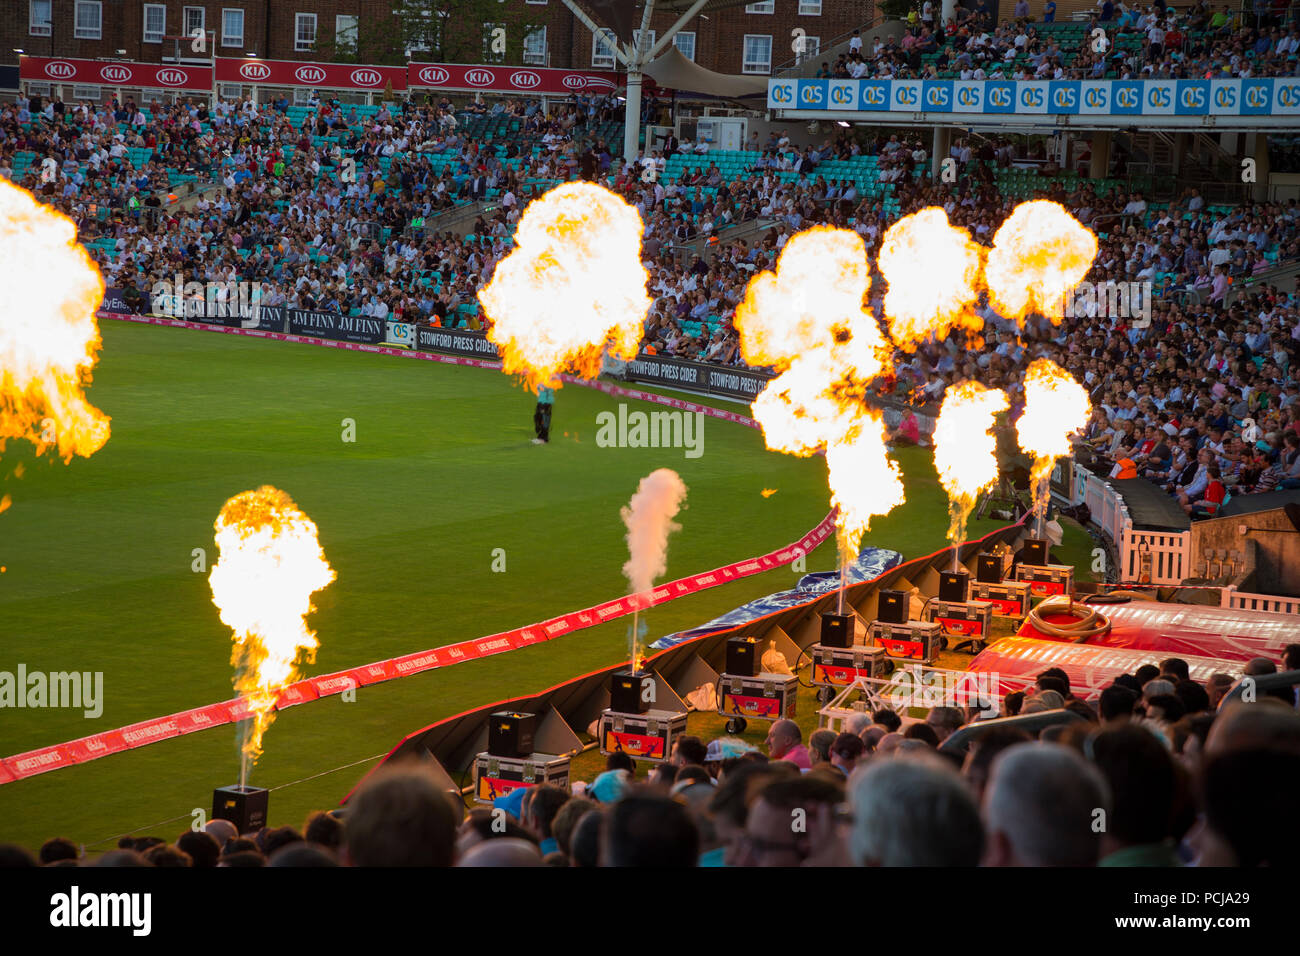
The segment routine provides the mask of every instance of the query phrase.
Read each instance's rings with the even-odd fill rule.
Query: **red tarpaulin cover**
[[[1263,656],[1277,663],[1286,645],[1300,642],[1300,617],[1200,605],[1178,605],[1139,601],[1124,605],[1092,606],[1110,619],[1112,627],[1108,634],[1087,640],[1088,645],[1140,650],[1161,658],[1195,656],[1240,662]],[[1018,632],[1020,636],[1056,641],[1068,640],[1041,633],[1027,621]]]
[[[1072,695],[1086,700],[1094,698],[1119,675],[1133,672],[1144,664],[1154,664],[1170,654],[1122,647],[1103,647],[1016,636],[997,640],[973,659],[969,671],[998,674],[1001,695],[1023,689],[1045,670],[1052,667],[1060,667],[1069,675]],[[1236,677],[1240,674],[1240,664],[1206,657],[1177,654],[1188,663],[1191,679],[1204,684],[1213,673],[1224,672]]]

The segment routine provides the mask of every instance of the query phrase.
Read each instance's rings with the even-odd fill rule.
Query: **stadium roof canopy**
[[[669,46],[659,57],[645,67],[644,74],[654,80],[656,85],[672,89],[680,93],[695,94],[726,99],[737,99],[766,96],[767,88],[767,76],[734,75],[719,73],[700,66],[687,58],[674,46]]]
[[[655,61],[667,48],[677,33],[695,17],[703,13],[741,5],[751,0],[620,0],[567,0],[561,2],[594,34],[605,28],[613,31],[618,42],[612,45],[615,58],[626,68],[626,101],[624,127],[624,159],[634,161],[639,150],[642,73],[649,73]],[[676,15],[676,20],[669,28],[652,36],[648,31],[654,12]],[[714,80],[708,82],[719,88],[723,80],[740,81],[742,77],[728,77],[705,70]],[[742,93],[711,93],[716,96],[729,97],[754,95],[746,83]],[[693,81],[699,85],[707,80],[697,74]],[[637,30],[642,31],[639,44],[634,42]],[[655,78],[666,86],[683,87]],[[664,70],[672,67],[672,59],[668,58]]]

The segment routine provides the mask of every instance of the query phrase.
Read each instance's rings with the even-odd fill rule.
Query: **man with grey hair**
[[[860,736],[863,730],[872,725],[872,717],[869,713],[861,712],[855,712],[848,717],[845,723],[844,731]]]
[[[1111,809],[1108,786],[1099,771],[1074,750],[1058,744],[1026,743],[1008,748],[995,759],[984,797],[984,816],[987,832],[985,863],[992,866],[1095,866],[1098,860],[1106,817]]]
[[[854,815],[849,850],[855,866],[952,866],[973,867],[979,865],[984,843],[984,831],[975,799],[964,782],[950,766],[934,756],[901,753],[893,759],[874,762],[854,772],[849,783],[849,796]]]
[[[959,708],[950,706],[937,706],[932,708],[926,718],[926,722],[935,732],[941,744],[965,723],[964,714]]]

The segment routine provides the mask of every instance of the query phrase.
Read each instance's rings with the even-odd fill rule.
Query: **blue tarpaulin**
[[[800,579],[795,589],[771,594],[748,603],[698,627],[662,637],[650,646],[652,650],[663,650],[711,633],[731,629],[782,610],[807,604],[826,594],[834,592],[840,585],[841,575],[839,570],[808,573]],[[873,547],[862,547],[857,559],[847,570],[846,581],[850,585],[869,581],[902,563],[903,557],[899,552]]]

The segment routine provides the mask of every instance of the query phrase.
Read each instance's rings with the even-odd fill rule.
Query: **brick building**
[[[167,0],[6,0],[5,6],[16,11],[0,19],[0,62],[16,63],[15,48],[37,56],[128,59],[146,62],[171,62],[178,51],[176,42],[164,38],[203,30],[219,56],[255,54],[272,59],[332,59],[339,44],[379,23],[396,25],[398,0]],[[765,0],[708,11],[690,20],[674,43],[684,55],[705,67],[719,72],[765,74],[793,62],[800,35],[809,54],[845,38],[853,29],[870,23],[875,13],[874,0]],[[512,39],[506,61],[566,68],[615,67],[603,37],[597,40],[560,0],[506,0],[504,7],[512,21],[542,24],[531,36]],[[676,21],[677,12],[656,12],[650,24],[656,38]],[[181,60],[206,61],[211,51],[195,51],[186,41],[179,46]],[[401,62],[404,54],[399,45],[377,62]],[[482,62],[487,56],[455,56],[458,62]],[[417,51],[412,58],[429,58]],[[454,0],[446,8],[456,11]]]

